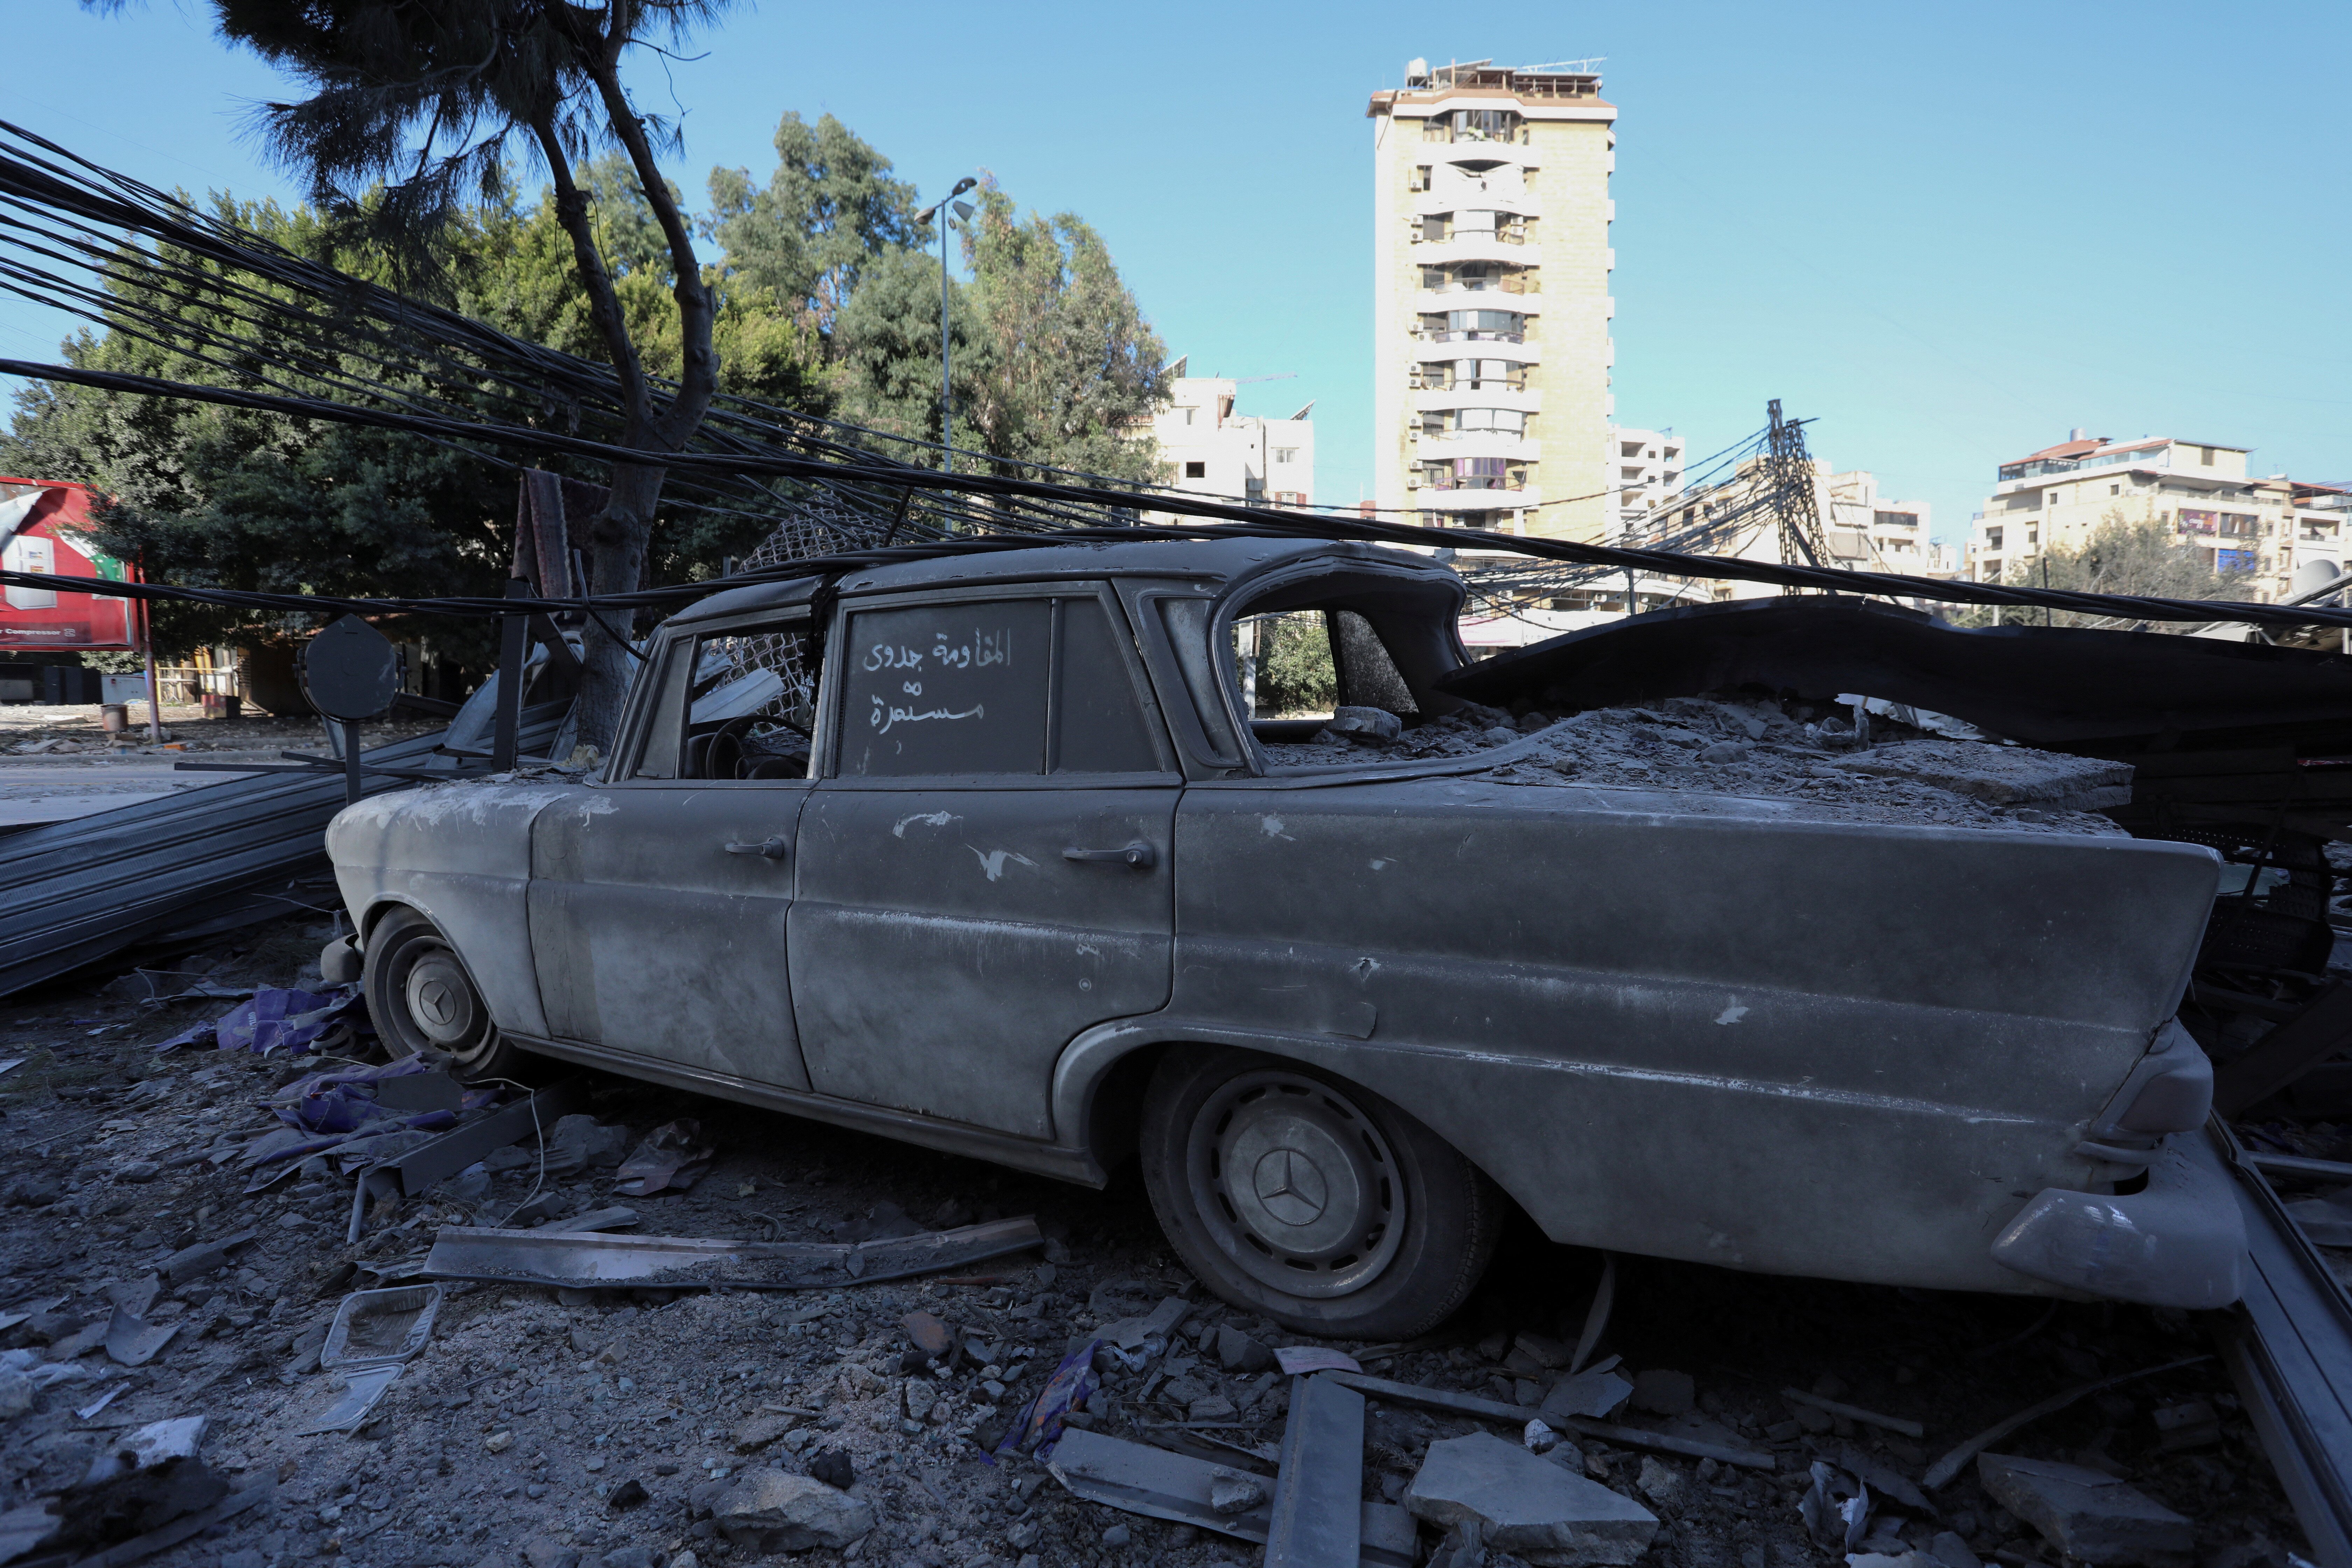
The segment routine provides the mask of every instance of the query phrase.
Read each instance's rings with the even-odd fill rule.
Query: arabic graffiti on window
[[[924,675],[950,676],[1002,668],[1009,673],[1013,665],[1013,636],[1010,627],[973,628],[970,631],[940,629],[927,639],[876,641],[867,647],[861,657],[862,668],[868,673],[902,672],[897,693],[870,692],[869,726],[877,733],[887,733],[898,725],[938,721],[986,720],[986,702],[975,700],[963,706],[946,692],[926,696]]]

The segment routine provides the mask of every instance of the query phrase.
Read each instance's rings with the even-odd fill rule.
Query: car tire
[[[1171,1051],[1159,1064],[1144,1094],[1139,1152],[1145,1184],[1162,1229],[1188,1266],[1223,1300],[1301,1331],[1347,1339],[1402,1340],[1425,1332],[1455,1310],[1482,1277],[1495,1250],[1506,1201],[1488,1178],[1425,1126],[1377,1095],[1294,1061],[1228,1047]]]
[[[468,1081],[513,1077],[520,1053],[503,1038],[462,961],[437,928],[423,915],[404,908],[386,914],[369,933],[362,983],[372,1021],[394,1060],[428,1051],[443,1058],[451,1076]]]

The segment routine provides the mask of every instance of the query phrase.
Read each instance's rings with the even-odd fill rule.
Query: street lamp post
[[[952,472],[951,388],[947,248],[947,219],[941,215],[939,225],[941,268],[940,331],[942,352],[942,446],[941,463],[943,471]],[[952,199],[973,188],[978,183],[974,177],[965,176],[952,188],[947,198],[917,215],[918,224],[929,223],[946,207],[951,206],[956,216],[968,220],[975,210],[971,204]]]

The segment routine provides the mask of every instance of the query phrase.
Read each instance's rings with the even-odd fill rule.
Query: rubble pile
[[[664,1089],[588,1076],[579,1108],[416,1194],[373,1193],[357,1207],[347,1144],[248,1167],[299,1084],[345,1062],[211,1044],[154,1051],[194,1020],[148,979],[19,995],[1,1009],[0,1181],[0,1562],[215,1568],[702,1568],[768,1559],[951,1568],[1201,1568],[1257,1563],[1283,1481],[1287,1416],[1307,1376],[1362,1390],[1360,1443],[1311,1458],[1363,1499],[1365,1562],[1463,1568],[1590,1563],[1680,1568],[2056,1568],[2064,1553],[2155,1568],[2285,1568],[2298,1538],[2228,1384],[2179,1313],[1872,1289],[1627,1259],[1615,1314],[1576,1363],[1594,1285],[1524,1232],[1455,1322],[1411,1345],[1329,1345],[1210,1298],[1173,1260],[1137,1189],[1095,1193]],[[866,1245],[1034,1215],[1044,1246],[928,1276],[788,1289],[585,1289],[430,1279],[424,1265],[444,1232]],[[170,963],[233,994],[301,982],[322,931],[299,925]],[[2059,1389],[2153,1365],[2168,1369],[2047,1416],[1927,1489],[1937,1456]]]
[[[1324,766],[1464,758],[1532,739],[1531,755],[1501,763],[1486,776],[1512,784],[1591,786],[1788,799],[1841,819],[2117,836],[2125,831],[2096,812],[2127,801],[2130,770],[2126,765],[1981,742],[1945,739],[1872,715],[1761,698],[1672,698],[1649,708],[1600,709],[1563,718],[1536,710],[1517,717],[1477,704],[1409,729],[1380,710],[1346,709],[1310,741],[1265,745],[1270,760],[1279,766]]]

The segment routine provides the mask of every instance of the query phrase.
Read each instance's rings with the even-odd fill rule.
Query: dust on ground
[[[260,1102],[320,1062],[151,1047],[205,1013],[136,1005],[147,982],[64,984],[0,1004],[0,1311],[64,1299],[0,1339],[46,1354],[177,1247],[250,1230],[258,1237],[224,1270],[165,1289],[148,1316],[182,1332],[148,1365],[58,1386],[0,1430],[1,1508],[24,1506],[79,1479],[101,1447],[148,1421],[209,1415],[205,1458],[240,1484],[267,1473],[279,1481],[274,1500],[148,1561],[173,1568],[281,1568],[323,1561],[371,1568],[653,1568],[745,1560],[705,1518],[718,1482],[753,1466],[800,1471],[843,1453],[879,1522],[855,1548],[805,1552],[809,1563],[1191,1568],[1257,1562],[1258,1547],[1076,1500],[1027,1458],[986,1463],[974,1448],[1088,1331],[1181,1294],[1194,1310],[1160,1361],[1108,1377],[1085,1418],[1101,1430],[1265,1472],[1289,1395],[1277,1375],[1227,1367],[1221,1326],[1267,1348],[1305,1341],[1205,1295],[1163,1244],[1131,1172],[1101,1193],[618,1078],[591,1077],[593,1113],[638,1137],[679,1114],[697,1117],[721,1152],[690,1193],[621,1200],[608,1167],[548,1176],[560,1215],[625,1202],[640,1211],[644,1234],[841,1241],[1001,1215],[1036,1215],[1050,1247],[956,1277],[798,1293],[594,1291],[453,1284],[432,1339],[357,1436],[290,1436],[335,1395],[335,1374],[314,1370],[325,1321],[362,1273],[422,1255],[437,1227],[510,1206],[541,1180],[535,1158],[504,1160],[480,1193],[450,1185],[373,1216],[361,1244],[345,1245],[352,1184],[315,1167],[252,1195],[229,1152],[276,1124]],[[1643,1568],[1836,1568],[1797,1516],[1810,1461],[1856,1448],[1910,1479],[1957,1442],[2063,1388],[2210,1352],[2221,1315],[1845,1285],[1624,1258],[1601,1353],[1623,1356],[1623,1371],[1686,1373],[1690,1392],[1618,1419],[1773,1454],[1769,1476],[1578,1438],[1586,1470],[1665,1521]],[[2000,1446],[2116,1473],[2190,1519],[2208,1568],[2245,1568],[2305,1549],[2219,1362],[2210,1359],[2085,1399]],[[1354,1347],[1375,1373],[1521,1404],[1544,1386],[1517,1336],[1574,1340],[1594,1290],[1597,1258],[1550,1244],[1517,1218],[1485,1285],[1452,1323],[1413,1347]],[[232,987],[300,980],[332,926],[284,921],[154,964]],[[1988,1564],[2058,1564],[2055,1550],[1990,1501],[1969,1469],[1935,1499],[1942,1518],[1904,1524],[1906,1544],[1951,1529]],[[1483,1426],[1374,1400],[1365,1458],[1366,1498],[1394,1498],[1431,1440]],[[908,1373],[903,1313],[934,1312],[964,1348],[951,1370]],[[1790,1386],[1926,1424],[1918,1442],[1827,1416],[1781,1397]],[[2201,1398],[2222,1417],[2205,1447],[2162,1452],[2151,1413]],[[743,1452],[735,1434],[763,1416],[770,1439]],[[74,1414],[118,1384],[124,1391],[86,1420]]]

